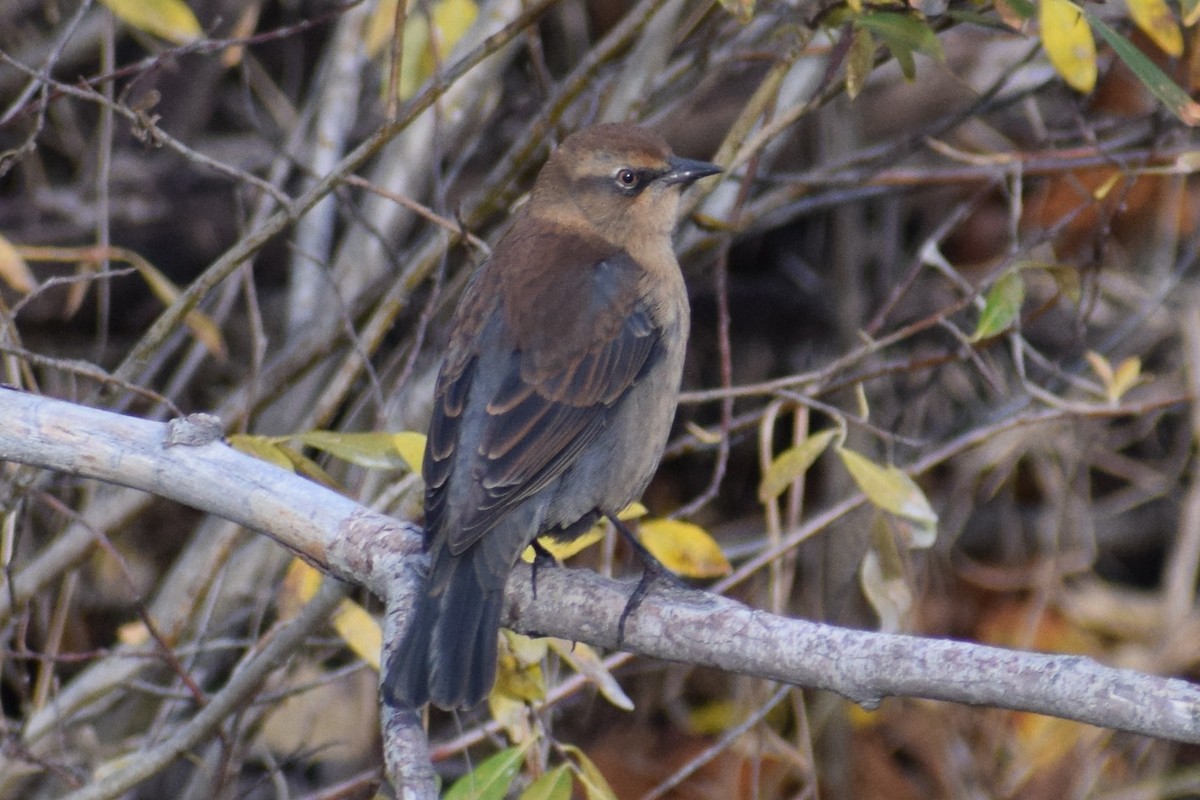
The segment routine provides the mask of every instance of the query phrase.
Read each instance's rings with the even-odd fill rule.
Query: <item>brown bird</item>
[[[682,189],[698,179],[721,171],[710,163],[674,157],[661,135],[629,124],[600,124],[566,138],[540,171],[528,202],[469,284],[453,321],[451,338],[437,382],[425,458],[425,545],[432,559],[427,584],[383,680],[384,697],[394,706],[414,708],[430,701],[443,708],[470,707],[485,699],[495,679],[498,631],[506,580],[523,550],[541,534],[567,540],[581,535],[602,516],[611,516],[641,495],[657,468],[675,413],[689,323],[686,289],[670,242]]]

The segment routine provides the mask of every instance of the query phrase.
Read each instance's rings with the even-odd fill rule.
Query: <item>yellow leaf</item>
[[[382,633],[378,622],[358,604],[348,599],[343,600],[330,619],[333,627],[354,653],[374,669],[379,670],[379,657],[382,645]],[[290,619],[298,613],[302,606],[311,600],[318,590],[324,577],[322,573],[301,559],[296,558],[289,564],[275,602],[281,619]]]
[[[873,549],[868,551],[860,565],[860,584],[868,601],[880,619],[880,630],[889,634],[902,630],[903,619],[912,606],[912,594],[903,576],[887,575],[882,567],[879,555]]]
[[[412,471],[417,474],[421,474],[426,442],[426,435],[414,432],[402,432],[392,434],[394,448]]]
[[[1189,151],[1178,155],[1172,166],[1174,170],[1181,174],[1191,174],[1200,171],[1200,152],[1194,151]],[[1197,8],[1200,9],[1200,2],[1197,2]]]
[[[170,305],[179,297],[180,291],[165,275],[138,253],[120,248],[113,248],[112,258],[125,261],[135,268],[153,294],[165,305]],[[196,309],[192,309],[184,316],[184,321],[196,337],[212,355],[222,360],[226,357],[227,351],[219,327],[208,317]]]
[[[132,751],[100,763],[94,769],[93,774],[94,780],[104,780],[110,776],[120,775],[133,766],[133,762],[145,757],[139,752]]]
[[[842,448],[838,452],[844,464],[860,489],[876,507],[914,523],[918,528],[909,546],[919,548],[931,546],[935,538],[938,518],[921,489],[907,474],[893,465],[882,466],[851,450]]]
[[[874,68],[876,48],[875,41],[869,30],[862,27],[851,28],[850,34],[852,38],[846,64],[846,86],[847,94],[851,100],[855,99],[861,91]]]
[[[497,681],[492,694],[527,702],[539,701],[545,697],[545,681],[540,664],[549,650],[545,639],[534,639],[503,628],[501,635],[498,659]]]
[[[1042,771],[1061,767],[1076,752],[1094,752],[1101,747],[1100,740],[1108,738],[1111,732],[1076,722],[1038,714],[1012,713],[1013,731],[1011,746],[1014,757],[1010,766],[1012,785],[1016,786]]]
[[[639,538],[653,556],[669,569],[682,576],[696,578],[711,578],[728,574],[731,570],[730,565],[714,539],[702,528],[694,524],[676,520],[659,519],[642,522],[639,527]]]
[[[687,717],[687,725],[689,732],[698,735],[706,736],[719,734],[731,728],[738,720],[738,713],[737,706],[734,700],[727,698],[708,702],[689,711]]]
[[[1200,125],[1200,103],[1195,102],[1183,89],[1127,37],[1119,33],[1100,18],[1084,8],[1083,12],[1092,28],[1096,30],[1117,55],[1151,93],[1185,124],[1191,126]],[[1184,5],[1192,4],[1195,0],[1185,0]]]
[[[758,493],[759,500],[764,503],[771,501],[784,491],[788,486],[801,477],[824,451],[837,433],[836,429],[829,429],[809,436],[802,443],[786,450],[774,459],[763,476]]]
[[[279,437],[270,437],[246,434],[232,434],[227,437],[230,445],[235,449],[289,471],[294,471],[294,464],[291,458],[284,454],[280,448],[281,441]]]
[[[1041,0],[1039,12],[1040,32],[1042,43],[1054,68],[1071,87],[1082,93],[1090,92],[1094,88],[1097,76],[1096,53],[1094,38],[1078,6],[1068,0]]]
[[[500,630],[503,638],[503,650],[516,659],[516,663],[522,666],[540,663],[547,655],[549,651],[549,640],[544,637],[530,637],[505,628]]]
[[[607,521],[601,520],[582,535],[567,542],[562,542],[548,536],[540,537],[538,541],[555,559],[561,562],[586,549],[602,539],[606,529]],[[623,521],[640,518],[648,513],[644,505],[636,501],[631,503],[616,516]],[[524,550],[521,557],[525,563],[533,563],[536,553],[531,545]]]
[[[1195,0],[1184,0],[1181,4],[1181,9],[1183,13],[1183,25],[1190,28],[1198,21],[1200,21],[1200,3]]]
[[[193,12],[182,0],[101,0],[118,19],[134,28],[179,44],[190,42],[201,37],[202,30]]]
[[[609,671],[604,667],[603,660],[594,649],[583,643],[570,642],[555,638],[548,638],[547,643],[572,669],[588,678],[611,704],[623,710],[630,711],[634,708],[633,702],[623,690]]]
[[[226,37],[232,40],[245,39],[253,35],[257,27],[262,9],[261,0],[244,6]],[[236,44],[227,48],[222,55],[220,60],[223,67],[227,69],[235,67],[242,63],[246,46],[242,44]]]
[[[869,710],[864,708],[859,704],[847,701],[845,705],[847,719],[850,725],[853,730],[865,730],[879,725],[884,721],[881,714],[876,710]]]
[[[750,22],[753,18],[755,4],[755,0],[720,0],[722,7],[738,21],[743,24]]]
[[[1179,57],[1183,52],[1183,40],[1179,25],[1165,0],[1128,0],[1130,15],[1137,26],[1166,54],[1173,57]]]
[[[299,558],[294,558],[290,564],[281,584],[276,601],[279,617],[284,620],[292,618],[298,613],[302,606],[314,597],[323,578],[320,572]]]
[[[617,516],[619,520],[626,521],[640,518],[648,514],[647,508],[641,502],[635,501],[624,508]]]
[[[431,13],[439,56],[443,61],[447,58],[451,50],[474,23],[478,15],[478,7],[474,0],[443,0],[435,4]],[[431,72],[434,66],[433,53],[430,51],[428,65]]]
[[[562,561],[591,546],[603,538],[603,523],[598,523],[579,537],[563,543],[548,536],[538,538],[539,544],[544,548],[558,561]],[[521,558],[526,563],[533,563],[536,555],[534,548],[530,546],[523,551]]]
[[[355,655],[373,668],[378,671],[380,667],[379,659],[382,645],[382,632],[377,620],[359,604],[348,599],[343,599],[332,618],[333,627]]]
[[[1104,200],[1115,186],[1124,177],[1120,171],[1116,171],[1092,192],[1093,197],[1098,200]]]
[[[277,452],[288,460],[292,469],[295,473],[336,491],[342,491],[337,482],[313,460],[297,450],[284,443],[276,445]]]
[[[133,251],[118,247],[98,248],[86,247],[80,248],[22,247],[22,257],[31,260],[76,261],[79,270],[95,272],[98,263],[107,258],[128,263],[136,269],[153,294],[167,306],[179,297],[180,292],[171,281],[142,256]],[[222,360],[228,355],[219,327],[209,317],[193,308],[184,318],[184,322],[212,355]],[[68,316],[81,304],[87,282],[76,282],[69,287]]]
[[[703,444],[712,446],[719,444],[722,439],[721,431],[710,431],[695,423],[689,420],[684,424],[687,431]]]
[[[489,712],[494,720],[502,727],[509,741],[516,743],[526,743],[534,741],[536,737],[530,718],[528,706],[524,700],[513,697],[502,691],[493,690],[488,696],[487,701]]]
[[[363,46],[368,58],[374,59],[382,53],[384,46],[393,36],[398,0],[378,0],[366,24],[363,39]]]
[[[27,294],[33,291],[37,287],[37,283],[25,260],[17,250],[6,237],[0,234],[0,278],[18,293]]]
[[[1074,302],[1079,302],[1081,295],[1081,289],[1079,273],[1078,269],[1069,265],[1043,264],[1039,267],[1044,271],[1054,280],[1057,290]]]
[[[1109,400],[1114,403],[1118,402],[1124,395],[1139,382],[1141,375],[1141,363],[1140,358],[1130,357],[1123,360],[1115,371],[1107,392]]]
[[[417,5],[410,6],[404,23],[400,86],[393,88],[400,100],[409,99],[434,71],[439,61],[445,61],[455,45],[474,23],[478,15],[478,6],[474,0],[441,0],[435,3],[427,16]],[[379,5],[368,23],[365,38],[367,52],[374,58],[395,35],[394,27],[396,0],[388,0]]]
[[[1100,379],[1107,392],[1109,387],[1113,384],[1114,378],[1114,373],[1110,363],[1104,356],[1094,351],[1086,351],[1085,357],[1089,364]]]
[[[122,644],[130,646],[138,646],[146,643],[149,639],[149,632],[144,622],[139,620],[119,626],[117,633],[117,638]]]
[[[426,15],[418,13],[407,18],[402,34],[403,44],[399,85],[394,89],[399,99],[406,100],[414,95],[428,75],[428,71],[422,67],[423,57],[429,46],[429,28]]]
[[[870,408],[868,399],[865,390],[865,385],[860,382],[855,385],[855,393],[856,405],[859,416],[864,420],[869,420],[870,416]]]
[[[588,800],[617,800],[617,797],[600,771],[586,754],[576,746],[564,744],[560,747],[573,761],[577,767],[576,774],[584,788]]]

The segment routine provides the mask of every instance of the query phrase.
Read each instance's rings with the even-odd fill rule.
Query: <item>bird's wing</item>
[[[444,522],[453,526],[440,532],[453,554],[470,547],[527,498],[561,475],[603,430],[616,403],[661,354],[661,334],[639,292],[640,269],[627,253],[610,251],[588,259],[580,269],[553,269],[539,276],[521,275],[519,286],[508,285],[504,303],[491,305],[490,317],[474,327],[483,333],[469,358],[456,357],[454,346],[440,379],[425,458],[427,526],[435,536]],[[577,245],[565,248],[577,257],[590,251]],[[491,281],[482,281],[478,291],[496,291]]]

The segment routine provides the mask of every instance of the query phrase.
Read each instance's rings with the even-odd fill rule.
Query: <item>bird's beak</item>
[[[689,184],[695,180],[722,172],[721,168],[712,163],[672,156],[668,161],[669,170],[659,178],[666,185],[681,184]]]

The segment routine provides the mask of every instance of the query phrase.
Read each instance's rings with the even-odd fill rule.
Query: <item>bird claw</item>
[[[630,596],[619,618],[618,624],[617,649],[621,649],[624,642],[626,622],[631,613],[637,609],[648,592],[649,588],[655,577],[653,571],[648,568],[643,571],[642,575]]]
[[[617,648],[620,649],[624,641],[626,620],[641,604],[655,581],[662,581],[675,588],[686,588],[685,584],[670,570],[654,557],[634,535],[625,524],[610,514],[608,518],[614,526],[639,554],[643,562],[643,574],[626,603],[618,622]]]

